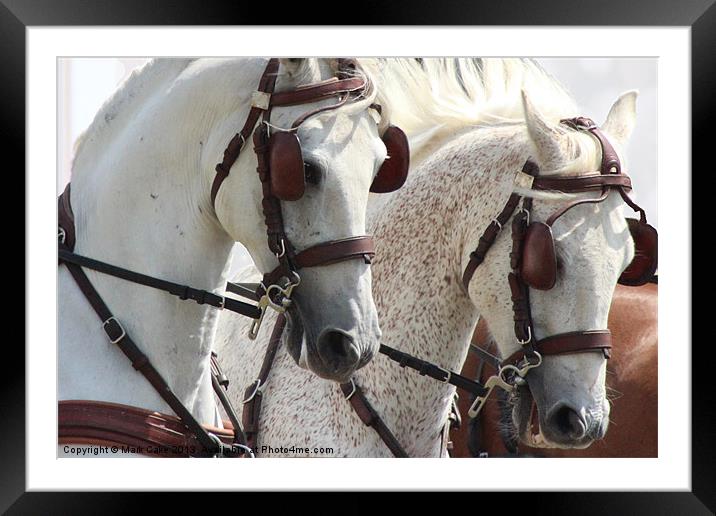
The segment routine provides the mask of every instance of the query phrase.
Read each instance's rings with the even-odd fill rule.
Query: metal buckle
[[[531,327],[532,326],[527,326],[528,334],[528,335],[527,339],[523,341],[518,338],[517,341],[519,344],[523,346],[530,342],[532,340]]]
[[[542,356],[538,352],[533,350],[533,352],[537,358],[537,363],[532,363],[525,357],[526,362],[524,362],[519,366],[508,364],[501,367],[496,375],[490,377],[485,383],[485,388],[488,389],[484,396],[477,396],[468,411],[469,417],[475,418],[479,413],[495,387],[499,387],[509,393],[514,391],[518,382],[513,380],[513,383],[508,382],[505,376],[506,372],[515,372],[515,379],[524,379],[529,370],[540,366],[542,362]]]
[[[274,253],[277,259],[278,259],[282,258],[285,254],[286,250],[285,247],[285,243],[283,238],[280,239],[281,248],[281,252],[279,253]]]
[[[225,296],[219,296],[220,298],[220,302],[218,307],[216,308],[220,309],[224,309],[225,307]]]
[[[243,405],[249,402],[255,397],[257,392],[260,390],[261,384],[261,380],[262,379],[258,378],[255,380],[256,386],[250,396],[242,401]]]
[[[590,120],[591,124],[585,123],[584,119],[578,119],[575,124],[574,123],[576,129],[580,130],[587,131],[597,128],[597,124]]]
[[[251,458],[255,458],[255,456],[253,450],[249,447],[245,445],[237,443],[233,443],[232,446],[245,450]]]
[[[439,367],[437,368],[446,373],[446,378],[442,380],[439,380],[443,383],[448,384],[450,381],[452,373],[450,370],[444,369],[438,366]]]
[[[493,375],[485,382],[484,386],[488,391],[482,396],[477,396],[468,411],[468,417],[475,419],[492,393],[495,387],[499,387],[507,392],[511,392],[514,390],[514,386],[506,381],[503,377],[503,368],[501,368],[497,375]]]
[[[58,238],[60,239],[60,243],[65,244],[66,238],[66,232],[63,227],[58,227]]]
[[[522,206],[519,212],[525,214],[526,218],[525,224],[528,225],[530,224],[530,220],[531,216],[530,215],[530,211],[523,207]]]
[[[344,397],[347,402],[356,392],[356,385],[353,378],[351,378],[350,381],[352,389],[350,393]]]
[[[126,335],[126,331],[117,319],[113,315],[111,317],[104,321],[102,325],[105,332],[110,340],[110,344],[115,344],[123,339]],[[107,325],[113,321],[121,331],[121,334],[117,337],[113,339],[107,329]]]
[[[214,458],[223,458],[224,456],[224,445],[222,441],[214,434],[210,432],[207,432],[207,434],[211,440],[215,442],[217,444],[219,451],[211,456]]]

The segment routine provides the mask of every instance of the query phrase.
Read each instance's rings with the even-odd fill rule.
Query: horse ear
[[[611,108],[602,128],[606,133],[612,137],[623,147],[629,139],[633,131],[636,120],[636,100],[639,93],[635,89],[622,94],[616,101]]]
[[[525,90],[522,90],[522,100],[528,133],[535,147],[537,160],[543,169],[548,170],[552,170],[560,168],[567,160],[564,145],[564,136],[556,127],[545,119],[534,106],[529,99]]]
[[[306,58],[280,58],[279,62],[281,66],[286,72],[290,76],[295,76],[296,74],[301,68],[306,60]]]

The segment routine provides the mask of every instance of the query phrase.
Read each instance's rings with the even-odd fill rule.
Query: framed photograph
[[[349,23],[317,25],[302,12],[289,26],[286,11],[268,26],[245,25],[247,18],[266,22],[252,6],[236,24],[216,5],[80,5],[5,1],[0,16],[7,80],[2,113],[25,132],[27,347],[6,377],[2,394],[5,419],[0,507],[14,512],[87,511],[97,504],[130,504],[120,493],[71,498],[63,491],[429,490],[490,492],[517,491],[539,511],[713,513],[714,454],[707,408],[713,405],[705,350],[691,344],[691,172],[709,147],[698,143],[712,134],[716,8],[707,2],[681,7],[634,4],[496,6],[418,5],[383,13],[368,7]],[[22,131],[6,131],[6,142],[17,155]],[[218,461],[215,457],[278,457],[268,461]],[[453,404],[462,415],[462,428],[449,430]],[[657,229],[664,238],[656,277]],[[56,220],[60,228],[58,262],[52,232]]]

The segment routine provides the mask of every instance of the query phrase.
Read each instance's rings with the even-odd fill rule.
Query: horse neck
[[[245,109],[238,113],[235,106],[222,106],[215,100],[220,91],[205,90],[206,81],[197,81],[194,87],[186,80],[180,87],[174,84],[175,93],[164,94],[167,100],[150,101],[128,121],[117,120],[113,145],[93,150],[85,143],[84,155],[76,162],[80,168],[73,171],[72,203],[78,229],[75,252],[149,275],[206,290],[220,290],[225,283],[233,242],[217,222],[208,199],[208,189],[214,172],[206,164],[220,161],[221,151],[204,149],[207,142],[218,149],[229,141]],[[105,301],[140,347],[185,403],[192,404],[199,389],[210,388],[209,355],[216,324],[216,310],[179,299],[163,292],[88,271],[91,280]],[[211,99],[203,105],[186,101],[193,96]],[[188,119],[192,123],[176,123]]]
[[[470,245],[477,242],[480,234],[501,209],[511,193],[512,178],[527,157],[523,138],[512,138],[515,129],[476,129],[447,145],[413,173],[409,183],[375,213],[374,231],[380,243],[373,269],[373,289],[379,308],[384,343],[454,371],[461,371],[479,313],[462,287],[462,275]],[[399,367],[383,357],[359,372],[360,382],[365,383],[379,405],[395,397],[400,403],[383,406],[386,420],[411,455],[437,455],[440,450],[440,434],[449,412],[454,388]],[[494,155],[484,152],[485,147],[494,149]],[[491,142],[500,141],[500,147],[487,145]]]

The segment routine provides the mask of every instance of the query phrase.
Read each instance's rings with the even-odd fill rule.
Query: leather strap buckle
[[[249,402],[254,399],[254,398],[259,391],[262,383],[260,378],[257,378],[253,384],[255,385],[251,393],[247,398],[242,401],[243,405]]]
[[[353,378],[351,378],[350,381],[351,388],[351,392],[347,394],[344,393],[345,400],[348,401],[350,400],[352,396],[356,393],[356,385]]]
[[[65,244],[67,235],[65,229],[61,227],[58,227],[58,238],[61,244]]]
[[[105,332],[110,340],[110,344],[116,344],[120,341],[126,336],[126,332],[124,328],[114,316],[112,316],[104,321],[102,325]]]

